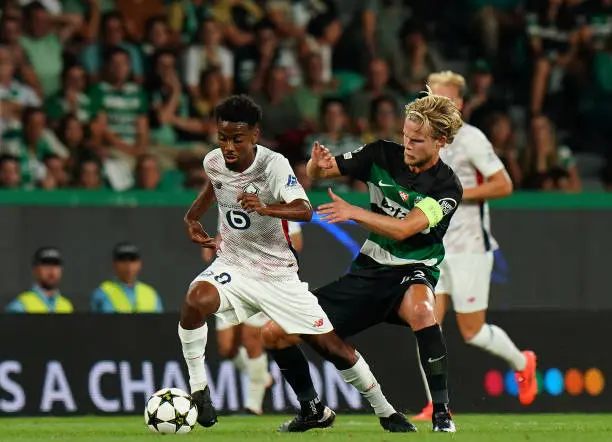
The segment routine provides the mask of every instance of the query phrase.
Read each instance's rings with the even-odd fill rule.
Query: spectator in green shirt
[[[57,16],[52,18],[41,2],[35,1],[26,6],[23,10],[25,33],[20,39],[20,43],[42,86],[43,92],[46,98],[57,92],[60,87],[60,77],[63,67],[62,46],[78,29],[83,21],[76,16]]]
[[[75,115],[79,121],[86,123],[92,119],[93,113],[91,98],[85,93],[86,83],[86,76],[84,68],[79,65],[73,65],[65,68],[62,77],[62,86],[61,90],[52,96],[46,101],[45,110],[52,125],[55,126],[64,117],[69,114]]]
[[[187,94],[184,92],[177,69],[176,57],[171,50],[162,50],[155,53],[152,59],[153,69],[147,85],[150,99],[150,110],[151,138],[155,144],[170,147],[178,145],[180,133],[187,133],[195,135],[203,135],[205,129],[201,120],[189,116],[189,102]]]
[[[305,80],[304,84],[297,89],[295,93],[296,101],[302,118],[312,127],[316,128],[320,119],[320,114],[321,104],[324,97],[333,91],[331,84],[326,84],[323,77],[323,60],[319,53],[312,52],[307,57],[304,63]]]
[[[145,190],[159,190],[161,185],[162,177],[158,162],[154,156],[146,154],[138,158],[136,169],[136,189]]]
[[[0,189],[18,189],[21,185],[21,177],[19,159],[13,156],[7,155],[0,155]]]
[[[106,57],[105,80],[93,86],[90,93],[93,105],[93,112],[97,115],[96,125],[102,128],[104,145],[115,150],[110,153],[123,153],[119,157],[129,160],[133,166],[134,158],[146,152],[148,148],[149,128],[147,115],[148,105],[145,93],[141,87],[130,79],[130,57],[127,51],[119,47],[110,49]]]
[[[42,161],[46,156],[54,153],[53,149],[45,134],[46,119],[45,114],[41,108],[29,107],[24,110],[23,116],[22,129],[9,130],[4,133],[1,142],[2,152],[12,154],[19,159],[21,171],[21,179],[23,184],[27,187],[33,187],[45,178],[46,174],[46,170]]]
[[[75,183],[75,187],[82,189],[93,190],[99,190],[103,188],[102,167],[99,161],[93,157],[83,159],[79,164],[78,163]]]
[[[143,78],[144,70],[141,51],[137,46],[125,40],[125,24],[122,15],[117,12],[111,12],[104,15],[102,19],[100,41],[93,43],[82,50],[80,56],[81,62],[88,74],[91,82],[98,81],[102,75],[101,68],[108,59],[107,55],[109,48],[119,47],[125,50],[129,58],[133,76],[136,82],[141,82]]]

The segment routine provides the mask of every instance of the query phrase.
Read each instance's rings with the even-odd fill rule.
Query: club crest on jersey
[[[246,193],[253,194],[257,194],[259,193],[259,189],[252,183],[250,183],[243,187],[243,192]]]
[[[216,182],[215,181],[214,186],[216,189],[221,189],[222,187],[222,182]]]
[[[399,195],[403,202],[405,202],[407,201],[409,196],[406,192],[400,191],[399,190]]]

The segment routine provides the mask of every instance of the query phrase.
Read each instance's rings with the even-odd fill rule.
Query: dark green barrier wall
[[[130,239],[142,247],[144,264],[142,279],[158,289],[168,309],[177,310],[189,282],[203,267],[199,250],[188,241],[183,230],[182,217],[194,194],[60,192],[0,192],[0,308],[31,284],[29,262],[33,251],[44,243],[61,247],[66,259],[63,290],[80,311],[88,311],[91,291],[111,273],[110,251],[115,242]],[[491,308],[496,309],[611,309],[612,301],[607,280],[610,264],[608,254],[612,247],[612,195],[600,194],[557,195],[551,194],[518,194],[495,203],[493,211],[493,233],[501,245],[493,276]],[[302,277],[314,287],[331,281],[347,270],[354,251],[365,237],[365,232],[356,225],[340,225],[340,232],[331,232],[323,225],[315,223],[304,226],[305,248],[301,258]],[[204,224],[212,232],[216,228],[216,212],[205,217]],[[367,204],[367,195],[353,194],[346,197],[355,204]],[[314,205],[327,200],[325,192],[311,195]]]

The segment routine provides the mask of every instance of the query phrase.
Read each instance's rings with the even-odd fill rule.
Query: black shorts
[[[337,334],[343,338],[352,336],[380,323],[388,323],[409,326],[404,320],[400,318],[397,312],[404,295],[410,286],[414,284],[425,284],[433,291],[437,281],[438,271],[423,265],[407,265],[400,268],[362,271],[358,270],[352,270],[337,280],[313,291],[321,306],[328,316]]]

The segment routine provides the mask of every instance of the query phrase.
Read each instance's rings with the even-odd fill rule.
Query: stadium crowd
[[[379,138],[401,141],[402,107],[422,91],[429,73],[450,69],[466,76],[464,120],[483,130],[506,165],[516,189],[574,191],[612,187],[612,0],[99,0],[3,0],[0,24],[0,187],[32,189],[198,189],[206,180],[200,160],[216,143],[211,111],[224,97],[234,93],[249,93],[261,104],[264,114],[261,143],[287,155],[306,189],[313,187],[304,173],[312,141],[317,139],[337,155]],[[336,190],[364,190],[363,183],[333,183]]]

